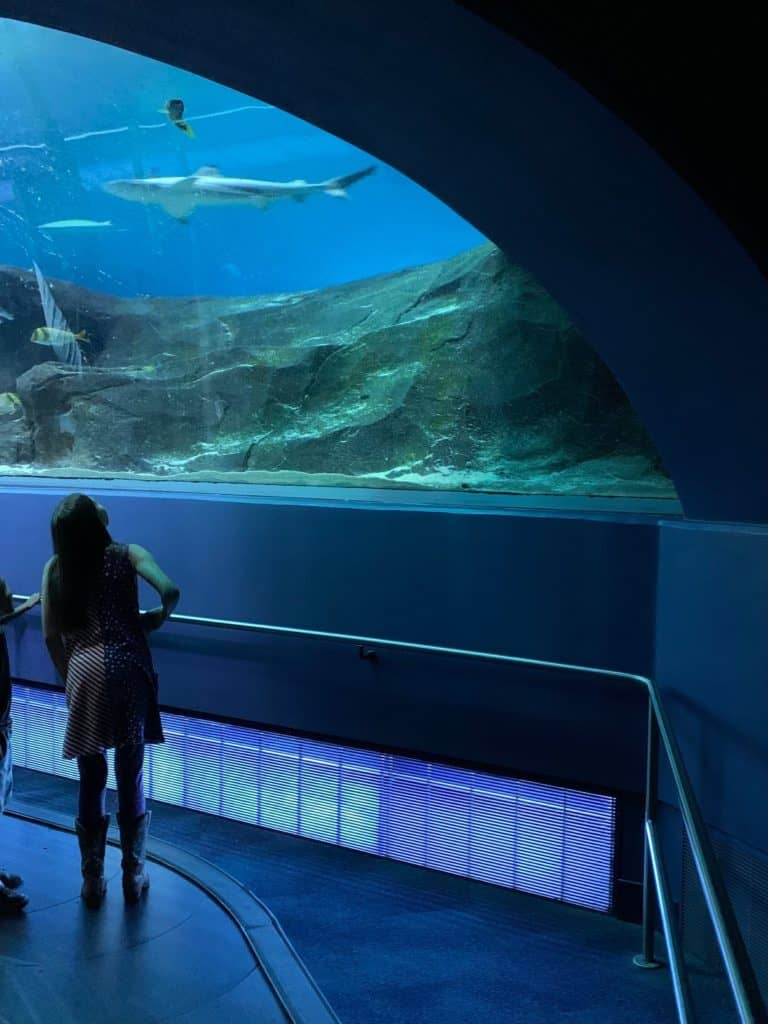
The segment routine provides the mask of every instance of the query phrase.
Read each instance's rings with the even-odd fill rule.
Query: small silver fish
[[[98,222],[86,219],[70,219],[65,220],[50,222],[38,225],[38,229],[59,230],[98,229],[108,229],[113,226],[110,220]]]
[[[15,320],[15,315],[1,307],[0,308],[0,321],[8,322]]]

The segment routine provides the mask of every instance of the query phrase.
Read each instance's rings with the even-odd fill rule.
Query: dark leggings
[[[143,770],[144,744],[116,747],[114,754],[114,767],[117,784],[119,814],[126,820],[132,820],[144,814],[146,808],[143,785]],[[80,778],[78,809],[78,818],[84,827],[89,828],[99,824],[105,813],[105,798],[108,768],[105,753],[77,756]]]

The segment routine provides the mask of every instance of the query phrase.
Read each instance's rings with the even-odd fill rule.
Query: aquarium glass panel
[[[502,251],[440,200],[378,158],[271,104],[137,54],[34,25],[0,20],[0,475],[116,478],[136,481],[343,487],[557,495],[673,497],[671,482],[621,388],[568,314],[526,269],[525,252]]]

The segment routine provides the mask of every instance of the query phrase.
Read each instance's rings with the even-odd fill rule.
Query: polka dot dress
[[[65,689],[69,711],[63,746],[63,758],[102,752],[107,749],[128,744],[159,743],[164,741],[157,701],[157,680],[145,634],[140,625],[136,573],[125,545],[111,544],[105,551],[103,572],[89,604],[86,627],[63,636],[68,663]]]

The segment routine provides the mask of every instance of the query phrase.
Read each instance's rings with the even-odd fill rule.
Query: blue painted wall
[[[679,523],[660,526],[656,672],[681,744],[683,755],[708,824],[768,855],[768,816],[765,812],[765,795],[768,787],[768,529]]]
[[[114,537],[147,545],[183,589],[180,612],[475,649],[645,673],[652,663],[656,550],[655,520],[651,517],[546,515],[537,513],[283,504],[275,500],[229,499],[106,491],[100,495],[110,512]],[[641,789],[644,724],[641,694],[614,682],[510,669],[419,654],[382,652],[376,665],[360,660],[356,645],[213,632],[173,625],[153,639],[165,705],[457,759],[495,763],[525,774],[556,777],[612,789]],[[0,545],[0,568],[18,594],[38,589],[40,570],[49,553],[48,520],[63,490],[4,489],[0,501],[5,529]],[[16,676],[36,680],[54,680],[32,617],[11,644]]]

